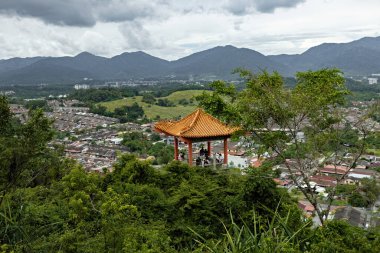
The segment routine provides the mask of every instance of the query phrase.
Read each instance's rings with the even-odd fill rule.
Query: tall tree
[[[53,139],[53,131],[51,127],[52,121],[45,117],[41,109],[30,111],[28,121],[24,124],[16,123],[12,117],[6,100],[0,98],[1,123],[0,144],[0,204],[3,196],[8,192],[18,187],[25,187],[48,183],[52,179],[61,177],[64,173],[63,158],[59,155],[57,151],[50,149],[46,144]]]
[[[4,136],[7,133],[9,133],[9,125],[11,120],[12,114],[9,107],[7,99],[5,96],[0,96],[0,138]]]
[[[337,172],[342,160],[342,155],[348,152],[354,154],[347,162],[349,168],[343,174],[335,177],[337,184],[341,184],[344,178],[355,165],[365,147],[365,140],[370,127],[363,123],[364,119],[360,119],[353,124],[347,123],[340,107],[345,103],[345,97],[349,92],[344,85],[345,81],[340,71],[336,69],[324,69],[317,71],[301,72],[297,74],[297,83],[292,90],[285,88],[283,79],[276,71],[272,74],[265,71],[256,75],[246,70],[236,70],[247,84],[243,90],[237,91],[234,85],[219,81],[212,83],[213,93],[204,93],[197,98],[199,104],[212,114],[229,123],[237,125],[242,129],[249,141],[253,141],[261,146],[262,151],[268,151],[278,158],[286,167],[295,184],[314,207],[322,224],[327,218],[336,192],[333,188],[327,197],[327,204],[321,205],[318,194],[310,183],[310,176],[317,174],[323,164],[328,163],[332,165],[333,171]],[[357,130],[346,134],[354,126]],[[288,156],[290,149],[293,157]],[[360,134],[362,138],[358,138]]]

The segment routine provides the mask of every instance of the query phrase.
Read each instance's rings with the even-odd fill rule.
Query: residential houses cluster
[[[346,122],[354,126],[353,129],[360,128],[365,128],[369,131],[374,132],[379,132],[380,130],[380,123],[376,121],[369,117],[366,117],[366,113],[367,114],[369,109],[377,102],[373,100],[371,101],[356,101],[352,102],[352,106],[346,108],[342,108],[342,114],[346,116],[345,117]]]
[[[10,104],[10,110],[14,115],[15,117],[19,119],[21,123],[24,123],[27,119],[28,115],[28,111],[24,106],[17,104]]]
[[[81,103],[76,100],[49,100],[48,105],[52,108],[52,112],[46,112],[46,116],[54,120],[54,126],[57,130],[67,132],[75,132],[93,129],[101,127],[105,127],[119,122],[118,119],[113,118],[95,114],[89,112],[89,107],[75,106]]]
[[[58,112],[47,112],[46,114],[48,118],[54,119],[54,127],[60,131],[68,131],[72,132],[92,129],[100,127],[106,127],[113,124],[118,122],[118,120],[113,118],[103,116],[91,113],[81,112],[63,111]]]
[[[124,123],[126,124],[116,124],[105,128],[88,130],[81,134],[72,134],[70,138],[68,136],[62,140],[55,141],[65,146],[65,152],[66,156],[74,159],[80,163],[88,172],[97,172],[101,173],[105,170],[112,171],[113,165],[116,161],[119,154],[129,151],[122,145],[122,136],[124,132],[133,131],[144,131],[151,126],[148,124]],[[123,132],[118,130],[123,129]]]

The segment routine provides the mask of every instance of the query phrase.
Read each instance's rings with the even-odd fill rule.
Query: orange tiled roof
[[[154,127],[158,130],[172,136],[188,138],[198,138],[211,137],[228,136],[238,130],[238,128],[232,128],[227,126],[209,114],[205,112],[200,108],[183,118],[177,121],[161,121],[156,123]]]

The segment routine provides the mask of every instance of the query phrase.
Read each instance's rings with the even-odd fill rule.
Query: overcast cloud
[[[0,0],[0,59],[41,55],[59,56],[64,55],[73,55],[86,51],[105,56],[111,56],[128,51],[142,50],[153,55],[167,59],[176,59],[197,51],[220,45],[232,44],[238,47],[247,47],[265,54],[300,53],[312,46],[325,42],[347,42],[365,36],[380,36],[380,23],[378,16],[380,1],[376,0],[222,0],[189,0],[185,1],[165,0]]]
[[[93,8],[90,1],[86,0],[67,0],[63,1],[57,0],[0,0],[0,13],[10,16],[29,17],[37,18],[47,23],[65,26],[65,25],[72,26],[93,26],[96,22],[95,16],[93,14]]]
[[[228,10],[234,14],[239,15],[244,15],[252,12],[255,11],[266,13],[272,13],[278,8],[284,7],[285,8],[289,8],[297,6],[300,3],[304,2],[306,0],[229,0],[226,6]]]

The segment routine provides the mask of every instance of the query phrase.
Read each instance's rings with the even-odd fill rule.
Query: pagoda
[[[188,162],[191,167],[193,163],[192,150],[192,144],[196,142],[207,142],[207,146],[208,156],[211,157],[211,141],[216,140],[224,140],[224,156],[223,163],[228,164],[228,151],[227,147],[228,143],[228,138],[239,129],[235,127],[229,127],[214,117],[199,108],[196,111],[177,121],[162,121],[158,122],[154,125],[154,129],[158,132],[174,137],[174,159],[178,161],[178,141],[180,140],[184,142],[188,145]]]

